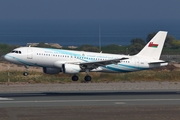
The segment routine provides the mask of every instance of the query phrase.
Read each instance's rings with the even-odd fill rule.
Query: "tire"
[[[23,75],[26,76],[28,75],[28,72],[24,72]]]
[[[91,79],[91,76],[87,75],[88,76],[85,76],[84,80],[87,81],[91,81],[92,77]]]
[[[79,78],[77,77],[79,76],[73,75],[72,77],[72,81],[78,81]]]

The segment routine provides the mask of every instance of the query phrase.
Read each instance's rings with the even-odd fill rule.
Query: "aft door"
[[[27,50],[27,59],[33,59],[33,51],[31,47],[28,47]]]

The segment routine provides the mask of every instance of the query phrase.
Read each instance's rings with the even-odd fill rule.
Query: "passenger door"
[[[27,59],[33,59],[33,51],[31,47],[28,47],[27,50]]]

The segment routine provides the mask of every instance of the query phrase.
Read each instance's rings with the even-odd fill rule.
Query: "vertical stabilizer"
[[[164,44],[167,34],[167,32],[165,31],[159,31],[149,42],[136,56],[148,57],[159,60]]]

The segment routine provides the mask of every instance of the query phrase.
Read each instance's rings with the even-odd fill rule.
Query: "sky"
[[[179,15],[180,7],[180,0],[0,0],[0,20],[180,20],[180,13]]]

